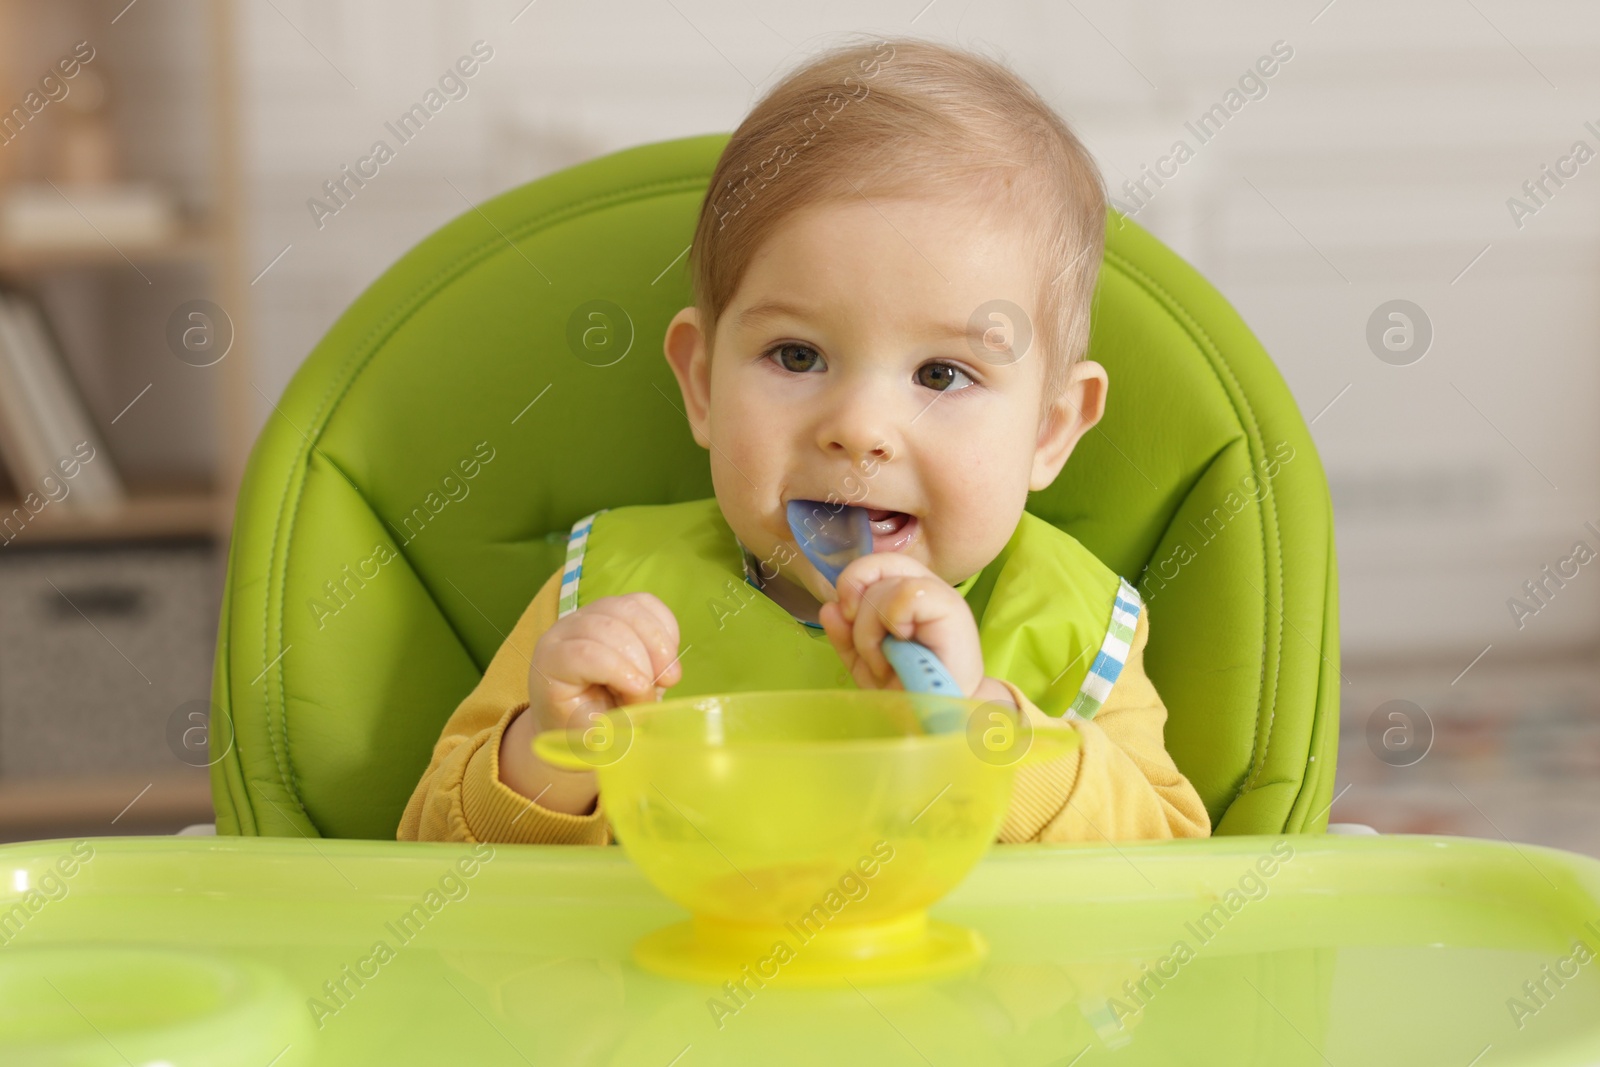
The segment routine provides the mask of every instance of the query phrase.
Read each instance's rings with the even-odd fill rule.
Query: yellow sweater
[[[1165,707],[1143,668],[1149,610],[1141,612],[1126,663],[1107,700],[1091,720],[1053,718],[1038,710],[1013,683],[1000,679],[1025,715],[1056,728],[1064,721],[1081,734],[1081,746],[1059,759],[1018,769],[1013,797],[997,838],[1001,843],[1119,840],[1209,836],[1209,818],[1194,787],[1177,769],[1164,746]],[[498,756],[505,728],[528,706],[529,661],[537,640],[557,619],[560,570],[544,584],[493,658],[481,680],[446,722],[428,767],[408,803],[396,833],[399,840],[535,843],[608,844],[613,838],[602,796],[591,814],[576,815],[548,810],[499,781]]]

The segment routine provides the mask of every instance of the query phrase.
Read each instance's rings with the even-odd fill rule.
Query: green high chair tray
[[[1458,838],[1288,835],[1097,846],[997,847],[932,914],[984,934],[991,950],[979,968],[940,980],[824,989],[785,987],[781,965],[755,959],[725,987],[678,982],[638,969],[628,955],[638,937],[684,917],[614,848],[255,839],[115,838],[0,846],[4,886],[49,890],[0,917],[0,1064],[288,1066],[386,1064],[738,1065],[781,1064],[961,1065],[1240,1064],[1437,1067],[1595,1064],[1600,1052],[1600,862],[1556,850]]]

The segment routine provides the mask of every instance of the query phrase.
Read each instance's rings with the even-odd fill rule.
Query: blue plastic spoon
[[[872,551],[872,531],[866,509],[850,505],[832,505],[817,501],[794,499],[787,503],[787,520],[799,546],[807,558],[830,583],[836,585],[839,574],[850,561]],[[888,635],[883,639],[882,648],[885,657],[894,669],[906,691],[963,697],[961,689],[935,653],[925,645]]]

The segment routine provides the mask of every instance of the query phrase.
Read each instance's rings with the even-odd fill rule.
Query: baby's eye
[[[942,362],[932,362],[919,367],[916,373],[919,384],[940,391],[952,391],[966,388],[975,383],[966,372],[954,364]],[[965,381],[967,385],[952,385],[958,378]]]
[[[787,370],[797,373],[806,373],[821,365],[819,353],[811,346],[797,343],[784,343],[774,347],[765,354],[770,358],[776,355],[778,364]]]

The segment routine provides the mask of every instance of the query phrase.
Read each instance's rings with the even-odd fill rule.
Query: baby
[[[791,74],[761,99],[725,147],[703,202],[689,257],[695,303],[672,318],[663,341],[696,442],[708,450],[714,499],[604,509],[574,525],[565,567],[544,584],[474,690],[452,715],[397,830],[398,839],[602,843],[612,839],[593,773],[555,769],[532,753],[538,731],[580,724],[595,710],[674,696],[784,688],[900,688],[879,646],[889,633],[930,647],[969,698],[1003,703],[1042,727],[1077,729],[1082,744],[1068,755],[1021,769],[999,841],[1112,840],[1209,834],[1208,812],[1164,748],[1165,709],[1142,665],[1149,623],[1136,591],[1068,534],[1024,510],[1029,492],[1047,489],[1105,408],[1107,371],[1086,358],[1090,305],[1103,249],[1107,202],[1098,169],[1068,127],[1030,88],[999,63],[931,42],[899,39],[838,48]],[[795,498],[868,508],[874,544],[831,584],[798,552],[785,510]]]

